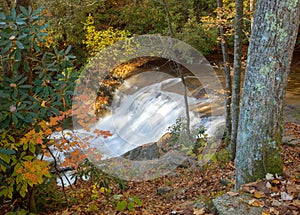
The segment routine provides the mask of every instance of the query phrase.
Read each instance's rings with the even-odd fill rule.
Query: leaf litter
[[[285,123],[285,135],[293,135],[293,144],[285,143],[282,146],[282,155],[284,163],[284,172],[283,176],[279,176],[270,174],[266,174],[266,178],[244,185],[238,193],[234,192],[234,163],[229,161],[225,162],[211,162],[200,169],[178,168],[168,175],[150,181],[136,182],[126,182],[125,189],[122,190],[117,184],[110,184],[110,193],[104,192],[95,193],[92,182],[88,181],[78,181],[76,186],[72,186],[73,190],[69,188],[68,192],[68,196],[76,199],[69,207],[62,210],[47,212],[47,214],[125,214],[152,215],[167,214],[190,215],[212,215],[217,214],[213,207],[211,199],[226,193],[231,196],[238,196],[244,193],[251,195],[251,199],[246,203],[251,207],[259,207],[263,208],[262,215],[282,215],[289,214],[294,215],[299,214],[300,208],[300,125],[293,123]],[[135,206],[132,211],[127,210],[121,211],[116,211],[116,203],[111,199],[116,194],[125,197],[137,196],[142,202],[142,206]],[[158,190],[165,190],[165,192],[158,194]]]

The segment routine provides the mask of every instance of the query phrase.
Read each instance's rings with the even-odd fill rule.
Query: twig
[[[57,162],[56,158],[48,146],[47,145],[47,149],[51,155],[54,160],[54,167],[59,178],[60,178],[62,186],[65,199],[66,199],[67,205],[69,208],[69,203],[68,198],[66,193],[64,184],[63,179],[61,176],[59,171],[57,167]],[[70,184],[70,185],[73,190],[72,186],[69,181],[68,179],[67,179],[69,184]],[[67,178],[65,175],[64,173],[63,173],[66,178]]]

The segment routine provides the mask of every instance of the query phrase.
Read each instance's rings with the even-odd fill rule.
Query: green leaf
[[[16,62],[13,66],[13,71],[17,71],[19,69],[21,62],[20,61]]]
[[[29,72],[29,65],[27,60],[25,60],[24,63],[24,70],[27,72]]]
[[[11,12],[11,16],[14,21],[16,18],[16,11],[14,7],[12,7]]]
[[[24,120],[24,118],[22,114],[18,112],[15,113],[15,114],[17,117],[18,118],[22,120]]]
[[[29,85],[22,85],[20,86],[18,87],[20,88],[25,89],[29,89],[33,86]]]
[[[31,144],[29,144],[29,151],[33,153],[35,153],[36,148],[35,145]]]
[[[34,118],[38,118],[38,115],[36,113],[32,112],[28,112],[28,115],[32,116]]]
[[[12,142],[15,143],[15,140],[13,136],[9,135],[7,135],[8,139]]]
[[[19,49],[24,49],[24,46],[20,41],[16,40],[16,44]]]
[[[21,40],[27,37],[29,35],[27,34],[23,34],[19,36],[18,35],[17,40]]]
[[[0,18],[1,20],[5,20],[6,19],[6,15],[2,12],[0,14]]]
[[[25,7],[21,6],[20,7],[20,11],[26,16],[30,15],[28,13],[28,12]]]
[[[134,206],[134,202],[129,202],[127,208],[128,206],[129,211],[133,211],[135,204]]]
[[[18,124],[18,120],[15,114],[12,114],[12,119],[16,126]]]
[[[0,167],[2,170],[3,166],[5,169],[8,169],[10,166],[1,159],[0,160]],[[1,168],[1,166],[2,166],[2,167]],[[0,196],[1,196],[1,195],[0,194]]]
[[[124,199],[123,201],[119,202],[118,201],[117,207],[117,211],[122,211],[126,209],[127,203]]]
[[[34,118],[33,120],[32,116],[26,115],[24,119],[24,122],[31,123],[33,123],[34,122]]]
[[[117,200],[121,198],[123,196],[121,194],[117,195],[119,194],[114,194],[113,197],[114,200]]]
[[[9,163],[11,159],[11,155],[3,154],[2,153],[1,160],[3,161],[8,164],[9,164]]]
[[[15,154],[15,151],[10,149],[1,148],[0,151],[1,154],[5,154],[10,155]]]
[[[134,198],[134,202],[139,206],[142,206],[143,204],[141,200],[136,196],[132,197]]]
[[[23,149],[24,151],[28,149],[28,145],[30,144],[27,143],[23,145]]]
[[[9,40],[2,40],[4,41],[0,41],[0,46],[4,46],[12,42]]]
[[[16,179],[16,184],[20,184],[20,181],[21,183],[23,179],[22,176],[17,176]]]
[[[65,51],[66,56],[70,51],[72,47],[70,44]]]
[[[15,50],[14,60],[15,59],[17,61],[21,61],[22,57],[21,53],[19,49]]]
[[[19,192],[21,193],[19,194],[23,197],[25,197],[27,190],[27,184],[25,184],[27,183],[23,184]]]
[[[1,53],[4,54],[5,54],[9,51],[12,46],[12,42],[10,40],[9,43],[8,42],[4,49],[2,49]]]
[[[26,83],[24,82],[28,79],[27,75],[26,77],[23,77],[18,83],[18,85],[22,85],[20,84]]]
[[[38,13],[42,13],[40,12],[46,7],[42,6],[40,7],[33,12],[32,15],[34,16],[40,14]],[[29,7],[30,12],[33,10],[31,9],[33,8]]]

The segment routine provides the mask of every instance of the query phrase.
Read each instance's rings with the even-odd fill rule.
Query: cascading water
[[[184,100],[184,86],[180,78],[175,78],[164,73],[160,74],[156,74],[156,80],[152,77],[154,73],[148,72],[141,75],[137,75],[130,78],[125,81],[114,94],[114,98],[111,107],[111,114],[98,120],[98,122],[91,126],[89,132],[82,129],[77,129],[73,131],[76,136],[82,139],[88,136],[94,136],[88,142],[91,148],[100,152],[103,160],[110,158],[118,157],[135,148],[150,143],[157,142],[168,130],[168,128],[176,123],[176,119],[186,117],[186,106]],[[208,116],[194,110],[204,109],[210,106],[213,101],[205,95],[200,98],[194,98],[192,93],[188,92],[188,102],[190,119],[191,119],[190,125],[191,129],[201,126],[205,127],[208,136],[212,136],[216,133],[217,129],[224,121],[223,116]],[[94,129],[109,131],[113,135],[106,138],[95,136]],[[64,154],[58,153],[59,160],[64,161]],[[59,134],[55,134],[51,136],[59,139]],[[204,88],[198,86],[198,91]]]
[[[170,78],[158,83],[153,84],[136,90],[136,92],[132,94],[126,94],[123,92],[117,90],[112,107],[112,114],[100,120],[92,127],[91,132],[93,129],[108,130],[114,135],[105,139],[101,138],[96,138],[91,141],[91,146],[96,148],[103,152],[105,157],[117,157],[137,147],[148,143],[157,141],[166,133],[169,126],[175,124],[177,118],[185,116],[185,105],[183,95],[168,91],[169,88],[176,86],[182,88],[181,79],[179,78]],[[209,103],[208,99],[197,99],[190,97],[188,98],[189,108],[191,109],[196,106]],[[190,115],[192,120],[191,126],[198,124],[200,120],[199,115],[190,110]],[[127,82],[127,87],[131,87]]]

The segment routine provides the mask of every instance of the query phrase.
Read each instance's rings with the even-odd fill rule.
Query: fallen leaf
[[[270,208],[269,209],[270,213],[275,215],[279,215],[280,212],[274,208],[272,207]]]
[[[275,179],[271,181],[271,184],[274,185],[278,185],[282,182],[279,181],[281,180]]]
[[[255,207],[264,207],[264,205],[265,205],[263,201],[257,201],[256,199],[253,199],[249,200],[248,204]]]
[[[281,195],[281,199],[286,201],[290,201],[293,200],[293,196],[289,195],[285,192],[282,192]]]
[[[296,199],[298,200],[295,200],[290,204],[297,207],[300,208],[300,200]]]
[[[272,206],[274,206],[278,207],[282,205],[282,203],[275,199],[273,199],[271,203]]]
[[[267,181],[266,186],[266,187],[270,189],[272,186],[269,181],[268,183]]]
[[[266,197],[265,196],[264,192],[260,191],[255,191],[253,194],[254,197],[258,199],[262,198]]]
[[[231,196],[238,196],[239,194],[240,193],[236,193],[234,192],[230,191],[226,193]]]
[[[267,173],[266,176],[267,181],[268,180],[272,180],[275,179],[273,175],[274,174]]]
[[[200,208],[202,209],[195,209],[194,207],[193,211],[194,210],[193,214],[196,215],[204,215],[205,213],[205,207]]]

